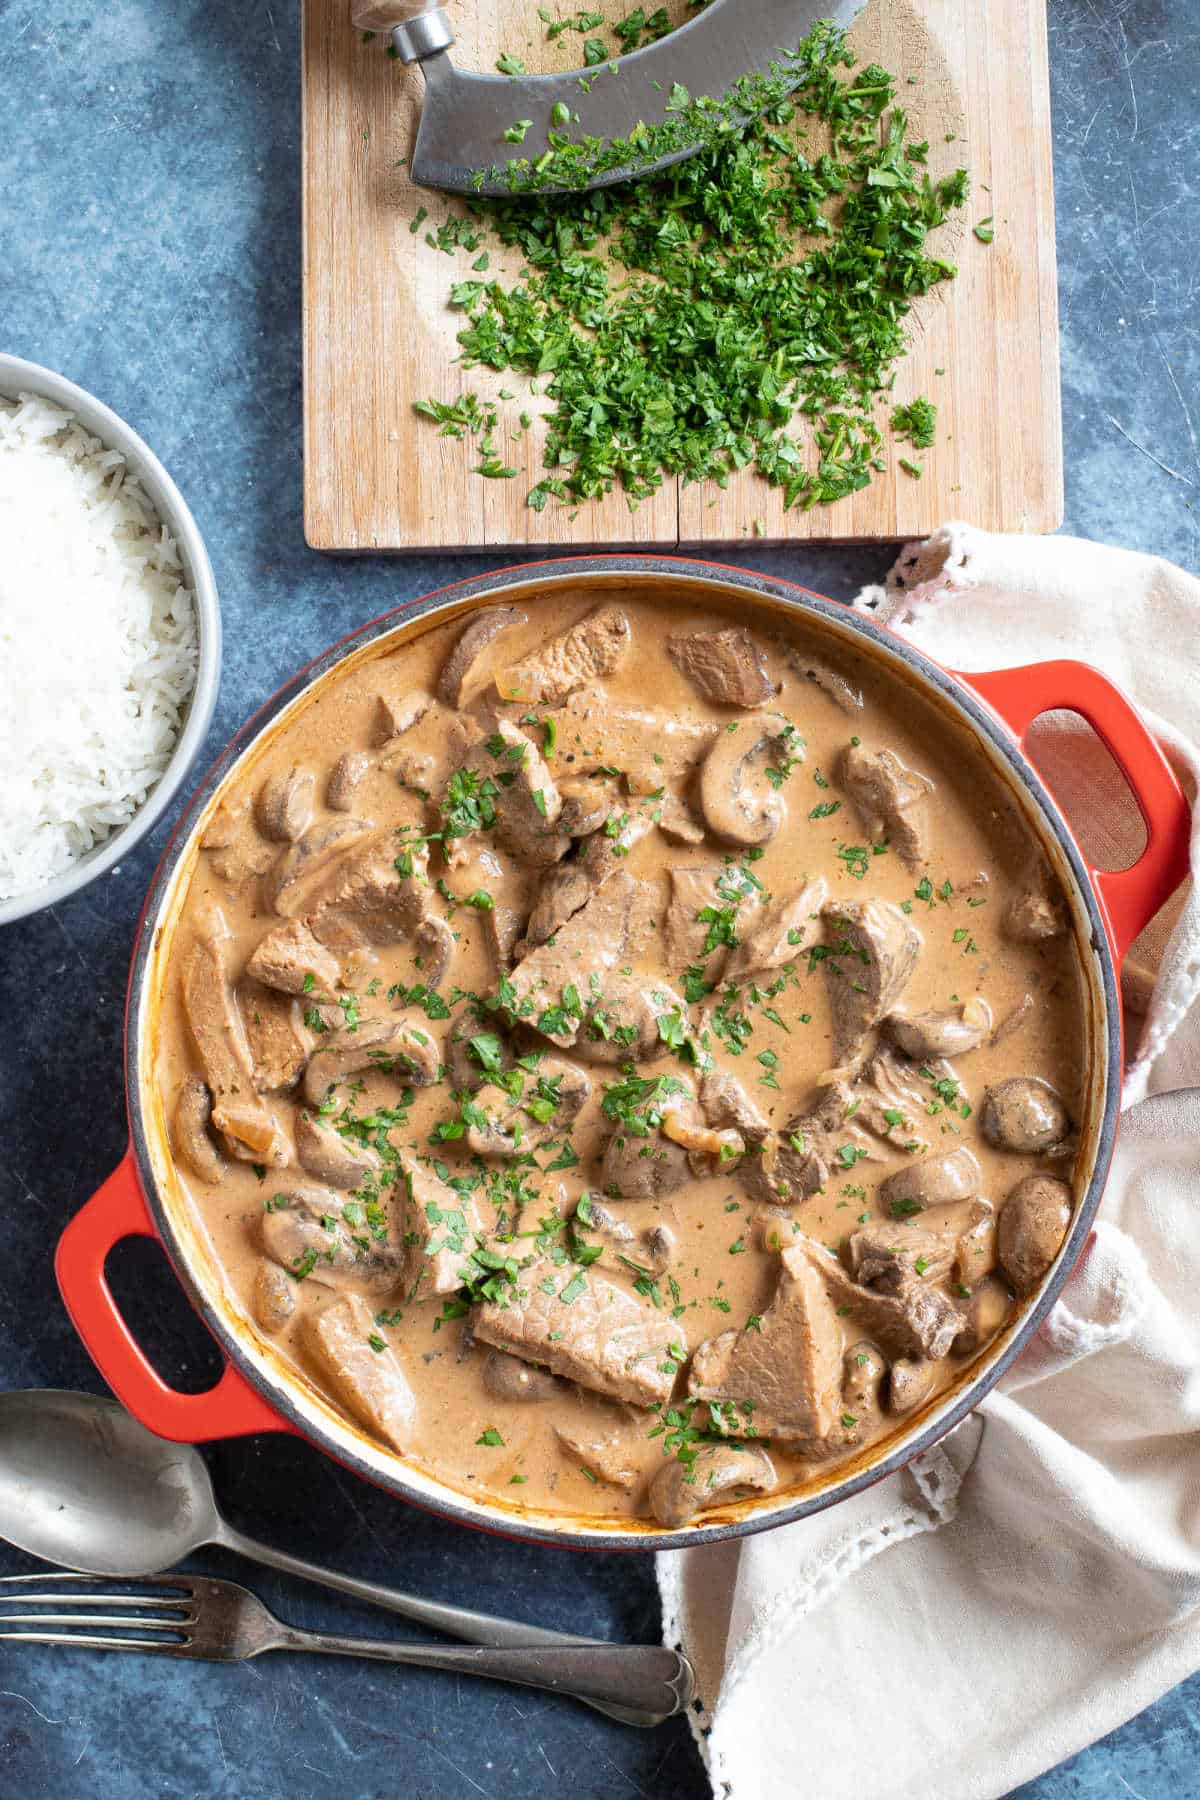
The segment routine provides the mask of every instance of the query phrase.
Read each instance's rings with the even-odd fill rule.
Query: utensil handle
[[[420,61],[452,46],[455,40],[452,28],[440,0],[354,0],[350,10],[354,28],[371,33],[389,32],[396,52],[403,62]]]
[[[1134,797],[1146,828],[1147,842],[1141,855],[1127,870],[1109,871],[1087,867],[1098,894],[1114,955],[1119,963],[1132,943],[1189,872],[1191,812],[1178,781],[1157,742],[1129,699],[1111,680],[1090,666],[1069,659],[981,673],[957,673],[957,678],[975,691],[1000,717],[1024,746],[1029,727],[1040,714],[1053,709],[1072,710],[1088,722],[1113,756]]]
[[[144,1200],[131,1148],[113,1173],[69,1223],[58,1242],[54,1270],[65,1306],[88,1352],[116,1397],[149,1430],[170,1441],[199,1442],[265,1431],[292,1431],[292,1427],[275,1413],[230,1363],[214,1387],[202,1394],[182,1394],[163,1381],[142,1352],[118,1308],[104,1273],[107,1256],[117,1243],[130,1236],[158,1237]]]
[[[414,1645],[306,1632],[282,1625],[275,1648],[360,1657],[391,1663],[443,1670],[571,1695],[592,1704],[611,1705],[651,1726],[687,1708],[694,1690],[694,1673],[683,1654],[657,1646],[606,1645],[510,1648]]]

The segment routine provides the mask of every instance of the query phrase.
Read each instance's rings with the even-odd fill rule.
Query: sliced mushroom
[[[417,1087],[429,1086],[437,1080],[440,1064],[437,1043],[430,1034],[424,1016],[415,1012],[390,1019],[365,1020],[353,1030],[337,1031],[310,1056],[303,1080],[303,1093],[310,1106],[319,1107],[331,1088],[367,1070],[377,1070]]]
[[[1020,1154],[1035,1154],[1050,1150],[1069,1135],[1071,1122],[1063,1101],[1045,1081],[1032,1077],[1012,1077],[986,1089],[980,1115],[980,1129],[986,1140],[996,1148]]]
[[[979,1047],[992,1032],[993,1020],[990,1005],[982,997],[974,997],[952,1009],[911,1015],[895,1012],[887,1019],[887,1027],[894,1040],[907,1055],[915,1060],[963,1055]]]
[[[258,794],[256,814],[260,830],[270,841],[292,843],[301,838],[311,825],[314,815],[315,775],[310,771],[294,765],[290,770],[272,775],[264,783]]]
[[[761,1450],[718,1445],[701,1449],[692,1463],[686,1465],[674,1457],[657,1472],[649,1486],[649,1502],[656,1521],[667,1528],[682,1528],[694,1515],[735,1499],[771,1492],[776,1486],[776,1473],[768,1456]]]
[[[1051,1176],[1036,1174],[1023,1178],[1009,1193],[1000,1212],[997,1241],[1000,1264],[1018,1292],[1024,1295],[1036,1287],[1052,1265],[1064,1241],[1071,1219],[1073,1199],[1068,1183]]]
[[[336,858],[359,843],[374,829],[370,822],[355,818],[344,818],[313,826],[283,854],[266,883],[268,902],[279,915],[293,916],[303,911],[303,898],[310,883],[323,873]]]
[[[971,1198],[981,1191],[980,1167],[973,1153],[963,1145],[948,1152],[916,1158],[881,1183],[878,1191],[881,1202],[897,1216],[910,1209],[946,1204]]]
[[[857,687],[833,666],[819,658],[815,658],[797,646],[789,644],[784,647],[784,656],[795,672],[821,689],[841,711],[852,714],[864,709],[864,697],[861,689]]]
[[[695,846],[704,842],[705,834],[704,827],[694,817],[687,805],[676,795],[667,793],[659,805],[658,827],[669,842]]]
[[[295,1139],[297,1159],[305,1171],[337,1190],[352,1190],[358,1188],[367,1176],[379,1171],[380,1159],[372,1149],[318,1122],[308,1111],[301,1111],[296,1122]]]
[[[190,1077],[181,1085],[175,1105],[172,1136],[176,1153],[199,1179],[210,1185],[219,1184],[225,1172],[226,1164],[210,1132],[212,1112],[212,1099],[206,1083],[198,1077]]]
[[[569,777],[558,782],[563,808],[558,821],[561,830],[575,838],[584,838],[601,829],[618,804],[617,784],[609,777]]]
[[[460,635],[442,668],[436,687],[437,698],[449,707],[457,708],[461,706],[466,688],[478,672],[478,666],[488,648],[500,634],[527,621],[527,615],[515,607],[500,606],[486,609],[472,618]]]
[[[347,751],[334,765],[329,776],[326,789],[326,804],[332,811],[347,812],[352,810],[357,791],[373,766],[373,758],[369,753],[362,751]]]
[[[794,728],[785,720],[775,717],[746,721],[744,729],[719,734],[702,765],[699,782],[700,805],[709,830],[723,842],[738,846],[758,847],[774,837],[786,816],[786,803],[777,787],[753,782],[754,773],[767,765],[773,755],[800,756],[803,746]]]
[[[417,927],[413,939],[414,947],[420,960],[419,964],[424,984],[432,990],[438,989],[448,973],[455,949],[455,936],[444,918],[432,914],[425,917]]]
[[[563,1391],[564,1385],[561,1379],[548,1371],[509,1353],[492,1348],[483,1362],[481,1373],[484,1388],[494,1398],[509,1402],[536,1403],[552,1399]]]
[[[472,1125],[467,1132],[467,1144],[473,1154],[487,1158],[507,1158],[524,1156],[568,1131],[592,1092],[589,1076],[569,1059],[548,1055],[539,1064],[537,1079],[521,1099],[505,1107],[500,1117],[489,1117],[486,1126]]]
[[[964,1324],[951,1348],[956,1355],[975,1355],[991,1340],[1007,1318],[1013,1304],[1012,1296],[1004,1282],[994,1275],[988,1275],[972,1287],[964,1308]]]
[[[853,1429],[857,1440],[861,1441],[877,1423],[881,1408],[881,1393],[888,1366],[880,1350],[867,1339],[850,1345],[844,1354],[842,1397],[844,1413],[841,1423],[844,1429]]]
[[[260,1259],[255,1276],[252,1294],[252,1310],[256,1322],[262,1330],[271,1335],[278,1334],[294,1315],[297,1302],[296,1281],[272,1260]]]
[[[929,1397],[934,1388],[937,1370],[933,1361],[898,1358],[891,1363],[887,1384],[886,1410],[893,1415],[901,1415],[915,1410]]]

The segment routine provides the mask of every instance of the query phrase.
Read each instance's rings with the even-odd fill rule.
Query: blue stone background
[[[306,549],[301,529],[299,0],[0,0],[0,347],[56,367],[102,397],[144,434],[179,480],[207,537],[223,599],[227,641],[221,698],[206,757],[295,668],[357,623],[422,590],[489,566],[489,558],[330,561]],[[705,1796],[707,1783],[683,1722],[639,1735],[566,1701],[423,1673],[289,1657],[229,1668],[0,1647],[0,1797],[240,1800],[461,1796]],[[1196,565],[1200,382],[1197,74],[1200,34],[1196,0],[1050,0],[1069,530]],[[65,1316],[51,1277],[51,1249],[62,1226],[120,1158],[125,1140],[120,1048],[123,985],[140,902],[168,829],[165,825],[99,887],[0,936],[0,1381],[11,1387],[101,1387]],[[299,1553],[432,1594],[617,1639],[654,1639],[659,1609],[647,1558],[592,1559],[483,1538],[401,1507],[294,1441],[255,1439],[208,1451],[216,1486],[235,1522]],[[1107,1739],[1021,1790],[1022,1800],[1200,1795],[1200,1678],[1194,1678]],[[113,1286],[166,1375],[197,1390],[211,1384],[216,1358],[150,1245],[126,1245],[114,1259]],[[400,1633],[406,1628],[214,1553],[202,1566],[247,1580],[296,1625]],[[887,549],[795,549],[737,557],[844,599],[891,561]],[[0,1545],[0,1574],[34,1566]]]

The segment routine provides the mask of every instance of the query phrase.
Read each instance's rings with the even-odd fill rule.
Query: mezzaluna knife
[[[864,0],[710,0],[704,10],[664,38],[605,64],[546,75],[477,73],[456,67],[449,55],[456,39],[444,6],[436,0],[357,0],[351,15],[356,28],[388,32],[400,61],[421,64],[426,96],[409,168],[417,185],[470,193],[503,194],[514,191],[511,163],[534,169],[552,147],[550,133],[561,120],[563,136],[623,145],[663,125],[684,89],[690,99],[721,99],[741,77],[778,76],[780,95],[801,83],[804,68],[788,59],[820,19],[846,28],[861,10]],[[656,156],[652,136],[648,157],[580,159],[568,183],[538,179],[539,192],[592,188],[647,174],[696,153],[703,138],[677,142]],[[517,152],[505,136],[519,121],[527,124]]]

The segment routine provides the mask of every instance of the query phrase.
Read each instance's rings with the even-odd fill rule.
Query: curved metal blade
[[[469,72],[454,67],[446,50],[422,62],[427,92],[411,164],[412,179],[420,185],[469,193],[500,194],[512,192],[508,181],[495,175],[514,157],[535,161],[547,150],[552,108],[561,102],[571,109],[570,137],[591,135],[612,141],[626,140],[641,121],[651,128],[665,120],[672,88],[679,83],[693,98],[722,96],[741,76],[760,74],[797,46],[820,18],[847,27],[862,9],[861,0],[712,0],[705,10],[669,36],[608,64],[548,75],[511,77]],[[604,171],[585,186],[604,186],[666,166],[694,153],[695,144],[657,160]],[[504,139],[504,132],[520,120],[533,121],[518,149]]]

